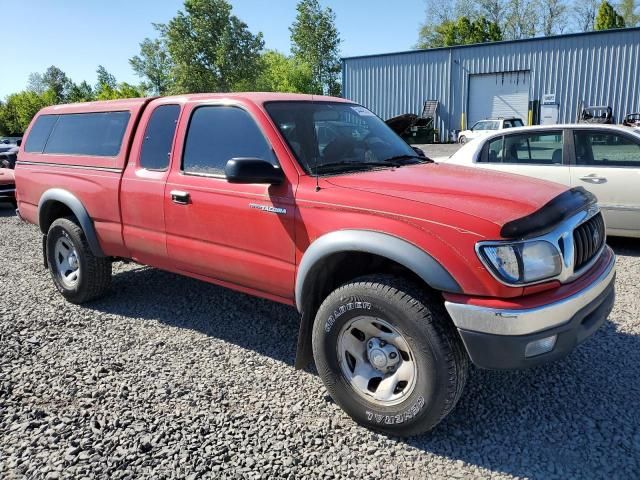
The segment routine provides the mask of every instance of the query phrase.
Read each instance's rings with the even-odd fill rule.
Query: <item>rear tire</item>
[[[442,300],[433,294],[429,294],[404,279],[388,275],[377,275],[360,278],[339,288],[329,295],[320,307],[315,320],[312,337],[314,357],[318,371],[331,397],[357,422],[369,428],[397,436],[408,436],[426,432],[434,427],[454,408],[461,395],[468,373],[468,358],[458,335],[442,304]]]
[[[110,259],[96,256],[92,253],[82,228],[69,218],[59,218],[52,223],[47,234],[46,247],[47,261],[52,278],[56,287],[69,302],[79,304],[95,299],[103,295],[109,288],[111,279],[112,267]]]

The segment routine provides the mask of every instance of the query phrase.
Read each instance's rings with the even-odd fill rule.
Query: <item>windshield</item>
[[[324,175],[380,167],[399,166],[403,164],[422,162],[415,151],[381,120],[366,108],[354,104],[323,102],[270,102],[265,105],[266,109],[306,172],[312,175]]]

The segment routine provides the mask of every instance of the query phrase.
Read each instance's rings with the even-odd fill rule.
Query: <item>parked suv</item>
[[[453,409],[465,385],[469,359],[480,367],[502,369],[528,367],[563,357],[601,326],[613,306],[615,258],[605,243],[604,226],[593,195],[585,191],[525,177],[436,164],[420,156],[368,109],[343,99],[291,94],[203,94],[151,99],[137,99],[45,107],[31,123],[19,154],[16,175],[19,216],[41,228],[45,260],[56,288],[70,303],[85,303],[105,294],[110,285],[112,261],[128,259],[297,307],[301,315],[296,367],[305,367],[312,357],[329,393],[346,412],[363,425],[395,435],[411,435],[431,429]]]
[[[517,127],[522,127],[524,124],[520,118],[497,118],[495,119],[487,119],[476,122],[470,129],[461,131],[458,135],[458,143],[464,144],[471,140],[493,133],[498,130]]]

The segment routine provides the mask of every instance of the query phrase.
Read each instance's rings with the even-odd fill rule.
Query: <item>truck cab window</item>
[[[169,164],[170,155],[180,110],[180,105],[161,105],[153,111],[146,129],[143,141],[140,158],[140,167],[150,170],[165,170]]]
[[[257,158],[268,161],[277,166],[277,162],[270,146],[258,126],[249,113],[239,107],[225,106],[204,106],[196,109],[192,115],[186,139],[182,163],[182,168],[185,173],[224,175],[224,169],[227,162],[233,158]]]

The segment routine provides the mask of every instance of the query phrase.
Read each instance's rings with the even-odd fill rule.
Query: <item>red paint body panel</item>
[[[38,224],[37,207],[42,194],[51,187],[67,189],[82,202],[94,223],[104,254],[129,259],[293,305],[297,267],[310,244],[324,234],[343,229],[375,230],[404,239],[429,253],[453,276],[468,298],[489,297],[504,299],[522,299],[523,289],[508,287],[496,281],[476,257],[475,246],[479,240],[498,239],[502,224],[531,213],[565,190],[563,186],[522,177],[462,167],[429,164],[320,178],[318,191],[315,179],[304,173],[264,108],[264,102],[282,100],[347,102],[341,99],[289,94],[238,94],[205,94],[70,105],[45,108],[40,114],[130,110],[131,117],[119,155],[113,158],[31,154],[20,148],[16,177],[20,212],[26,220]],[[233,105],[246,110],[254,118],[278,159],[286,180],[280,185],[237,185],[212,176],[185,175],[181,170],[181,157],[191,112],[200,105]],[[167,171],[149,171],[139,167],[139,158],[146,127],[155,107],[172,103],[182,107]],[[172,189],[190,193],[190,203],[182,206],[171,201]],[[282,214],[266,214],[254,206],[273,206],[287,211]],[[557,295],[564,286],[527,297]]]

